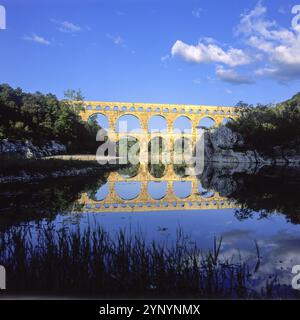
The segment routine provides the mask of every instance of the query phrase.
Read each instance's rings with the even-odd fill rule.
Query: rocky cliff
[[[282,150],[279,146],[274,148],[272,154],[266,155],[260,154],[255,150],[246,150],[243,138],[240,134],[234,132],[226,126],[222,126],[218,128],[204,133],[204,159],[209,162],[224,163],[252,163],[268,165],[279,164],[300,165],[300,151],[296,150]]]
[[[7,139],[2,139],[0,142],[0,156],[15,156],[23,158],[40,158],[46,156],[56,155],[61,154],[66,152],[66,147],[63,145],[54,141],[51,141],[41,146],[34,145],[31,141],[10,141]]]

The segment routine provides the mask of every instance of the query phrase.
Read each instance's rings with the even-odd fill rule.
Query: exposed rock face
[[[2,139],[4,140],[0,140],[0,155],[9,156],[17,156],[25,158],[40,158],[46,156],[61,154],[66,152],[66,148],[65,146],[54,141],[50,141],[43,146],[38,146],[34,145],[31,141],[21,142],[23,141],[10,141],[6,139]]]
[[[204,152],[206,161],[222,163],[236,163],[245,162],[256,163],[257,161],[255,151],[238,152],[233,149],[237,147],[243,146],[244,142],[241,136],[224,126],[222,126],[212,131],[205,132],[204,137]]]
[[[300,165],[300,153],[295,150],[287,150],[283,153],[280,147],[276,147],[272,156],[266,156],[259,154],[256,150],[236,151],[239,148],[244,146],[244,141],[241,135],[224,126],[222,126],[212,131],[208,131],[204,133],[204,157],[205,161],[221,163],[251,163],[267,165],[278,164]]]
[[[224,150],[232,149],[236,146],[242,146],[244,143],[242,137],[228,128],[224,126],[222,126],[215,131],[214,130],[210,136],[211,143],[213,147],[215,150],[220,149],[226,149]]]

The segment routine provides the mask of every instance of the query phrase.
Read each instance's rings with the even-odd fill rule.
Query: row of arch
[[[161,162],[155,164],[150,162],[148,163],[148,167],[147,169],[151,177],[156,179],[160,179],[164,177],[168,174],[167,169],[168,169],[168,165]],[[136,164],[138,165],[133,165],[122,168],[121,168],[117,171],[118,175],[124,179],[132,179],[136,177],[139,173],[140,171],[140,164]],[[187,167],[188,166],[184,163],[180,163],[182,164],[173,164],[173,172],[175,177],[178,178],[184,178],[188,176],[186,171]]]
[[[138,198],[141,192],[141,186],[142,182],[114,182],[114,189],[117,195],[121,200],[125,200],[129,201]],[[168,190],[168,183],[165,181],[150,181],[147,183],[147,187],[148,195],[154,200],[163,200],[171,190]],[[174,181],[172,187],[172,191],[175,196],[179,199],[186,199],[190,197],[192,193],[192,181]],[[109,192],[109,183],[106,183],[99,188],[96,193],[89,195],[92,200],[97,201],[102,201],[108,198]],[[212,198],[215,194],[213,191],[207,190],[203,188],[199,181],[198,189],[198,193],[199,197],[205,199]]]
[[[221,115],[236,116],[237,112],[236,111],[228,110],[227,111],[215,109],[216,110],[211,110],[205,109],[207,110],[191,108],[187,110],[186,108],[174,107],[175,108],[167,107],[149,107],[145,108],[142,106],[138,107],[132,106],[133,107],[121,106],[123,107],[116,106],[110,107],[112,106],[107,106],[101,107],[103,106],[98,105],[94,107],[91,105],[87,105],[85,110],[89,111],[94,110],[99,111],[103,110],[104,111],[114,111],[129,112],[127,111],[134,112],[146,112],[151,113],[149,112],[168,113],[187,113],[192,114]]]
[[[108,117],[101,113],[96,113],[92,115],[91,114],[90,119],[96,121],[96,123],[106,130],[111,129],[118,133],[123,133],[132,132],[137,133],[142,131],[141,123],[138,117],[134,115],[130,114],[126,114],[119,117],[116,122],[114,128],[110,128],[109,121]],[[152,132],[152,133],[163,132],[165,133],[169,131],[168,123],[165,117],[161,115],[153,115],[149,120],[147,129],[149,133]],[[186,116],[180,116],[176,118],[173,124],[173,129],[174,133],[192,133],[193,128],[192,121]],[[200,119],[198,125],[197,130],[214,127],[216,123],[214,119],[210,117],[204,117]],[[223,121],[224,125],[230,121],[234,121],[230,117],[226,117]]]
[[[134,152],[139,153],[140,151],[140,141],[136,137],[130,136],[130,134],[123,137],[117,141],[117,150],[122,151],[126,151],[130,149],[132,145],[137,144],[137,148],[133,149]],[[149,140],[148,145],[148,151],[156,152],[167,151],[170,146],[164,137],[156,136]],[[192,150],[193,146],[193,141],[185,136],[175,139],[173,148],[176,153],[188,152]]]
[[[130,211],[136,208],[145,212],[145,209],[150,209],[148,208],[155,209],[160,208],[160,210],[164,208],[173,208],[173,210],[180,208],[187,208],[200,209],[204,207],[212,209],[228,208],[229,205],[231,208],[236,207],[236,202],[232,200],[222,200],[206,199],[208,200],[192,202],[194,201],[187,201],[182,200],[178,201],[173,201],[170,203],[166,201],[153,203],[149,202],[143,203],[144,202],[136,203],[126,203],[124,202],[120,204],[118,203],[103,203],[89,204],[85,204],[85,209],[89,210],[93,209],[97,210],[101,209],[101,213],[104,210],[117,210],[130,209]]]

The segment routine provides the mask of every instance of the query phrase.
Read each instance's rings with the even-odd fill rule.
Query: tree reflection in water
[[[40,181],[31,183],[7,184],[0,184],[0,225],[2,230],[11,225],[16,225],[28,221],[39,221],[43,219],[51,221],[59,214],[68,213],[73,210],[81,210],[82,205],[79,205],[77,202],[82,192],[88,192],[92,195],[96,193],[100,186],[106,183],[109,172],[104,173],[99,170],[99,174],[87,177],[76,177],[49,179],[45,181]]]
[[[166,168],[166,165],[165,165],[161,163],[157,164],[153,164],[149,163],[148,168],[149,171],[151,175],[155,178],[162,178],[164,176]]]
[[[300,205],[299,201],[300,179],[300,169],[291,167],[265,167],[258,170],[254,167],[252,171],[245,172],[238,170],[207,165],[203,173],[199,178],[206,189],[218,191],[222,195],[234,200],[237,202],[236,217],[240,220],[252,218],[257,211],[260,219],[265,218],[273,214],[281,213],[285,215],[288,222],[295,224],[300,224]]]

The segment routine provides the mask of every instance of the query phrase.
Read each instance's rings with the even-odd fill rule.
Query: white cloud
[[[221,63],[226,64],[232,67],[236,66],[249,64],[251,61],[251,59],[243,50],[234,48],[230,48],[226,51],[217,45],[212,43],[207,44],[199,42],[196,46],[187,44],[181,41],[182,40],[177,40],[173,46],[171,50],[172,56],[178,56],[182,58],[187,62],[202,63]]]
[[[210,37],[201,37],[200,40],[200,42],[204,42],[208,44],[217,44],[217,41],[214,39]]]
[[[59,31],[66,33],[74,33],[82,31],[82,28],[80,26],[68,21],[60,21],[52,19],[51,21],[55,24],[56,24]]]
[[[255,72],[256,76],[267,77],[272,78],[283,84],[284,84],[293,80],[299,80],[300,76],[300,66],[297,66],[297,68],[293,67],[295,66],[290,66],[285,65],[281,66],[268,66],[261,68],[256,69]]]
[[[167,54],[167,55],[162,56],[161,58],[161,62],[164,62],[170,59],[170,55]]]
[[[123,38],[121,36],[117,35],[115,36],[110,34],[106,34],[106,37],[113,42],[116,46],[120,46],[125,47],[125,42]]]
[[[227,47],[217,42],[212,38],[202,37],[197,45],[192,45],[179,40],[174,43],[171,50],[171,55],[181,57],[184,61],[201,64],[206,63],[217,65],[216,74],[221,80],[236,84],[249,83],[254,82],[247,77],[239,75],[235,67],[248,65],[252,64],[253,74],[257,77],[268,77],[273,79],[282,83],[300,79],[300,28],[285,28],[281,26],[275,21],[267,18],[267,9],[260,0],[254,8],[241,14],[239,23],[234,30],[234,35],[239,38],[238,40],[244,44],[242,48]]]
[[[267,41],[278,41],[293,42],[295,39],[295,32],[289,30],[278,26],[277,22],[268,20],[265,17],[268,9],[259,2],[255,8],[248,13],[241,14],[241,19],[239,24],[235,30],[236,35],[252,36],[255,35],[260,37]]]
[[[203,11],[203,9],[201,8],[197,8],[192,11],[192,15],[196,18],[200,18]]]
[[[51,43],[51,42],[42,37],[35,34],[30,35],[32,36],[24,36],[23,40],[35,42],[43,45],[50,45]]]
[[[266,65],[256,71],[256,75],[270,77],[280,81],[285,82],[300,78],[300,34],[299,30],[296,30],[284,28],[278,25],[276,21],[271,21],[266,19],[267,8],[265,7],[259,2],[255,8],[251,11],[242,15],[240,23],[236,29],[236,34],[245,36],[246,44],[250,46],[254,49],[264,54]]]
[[[267,41],[263,39],[256,36],[250,36],[250,37],[248,40],[248,44],[254,48],[255,48],[262,51],[267,53],[273,50],[273,43],[269,41]]]
[[[250,34],[254,31],[256,31],[262,34],[265,33],[268,28],[275,24],[275,22],[265,21],[260,18],[264,16],[267,10],[266,7],[262,6],[261,2],[259,2],[254,9],[248,12],[241,14],[241,17],[239,25],[235,28],[235,32],[237,35],[244,34]]]
[[[216,70],[216,74],[220,80],[232,84],[252,84],[253,82],[254,81],[250,78],[245,76],[240,75],[233,69],[226,69],[222,66],[217,66]]]

